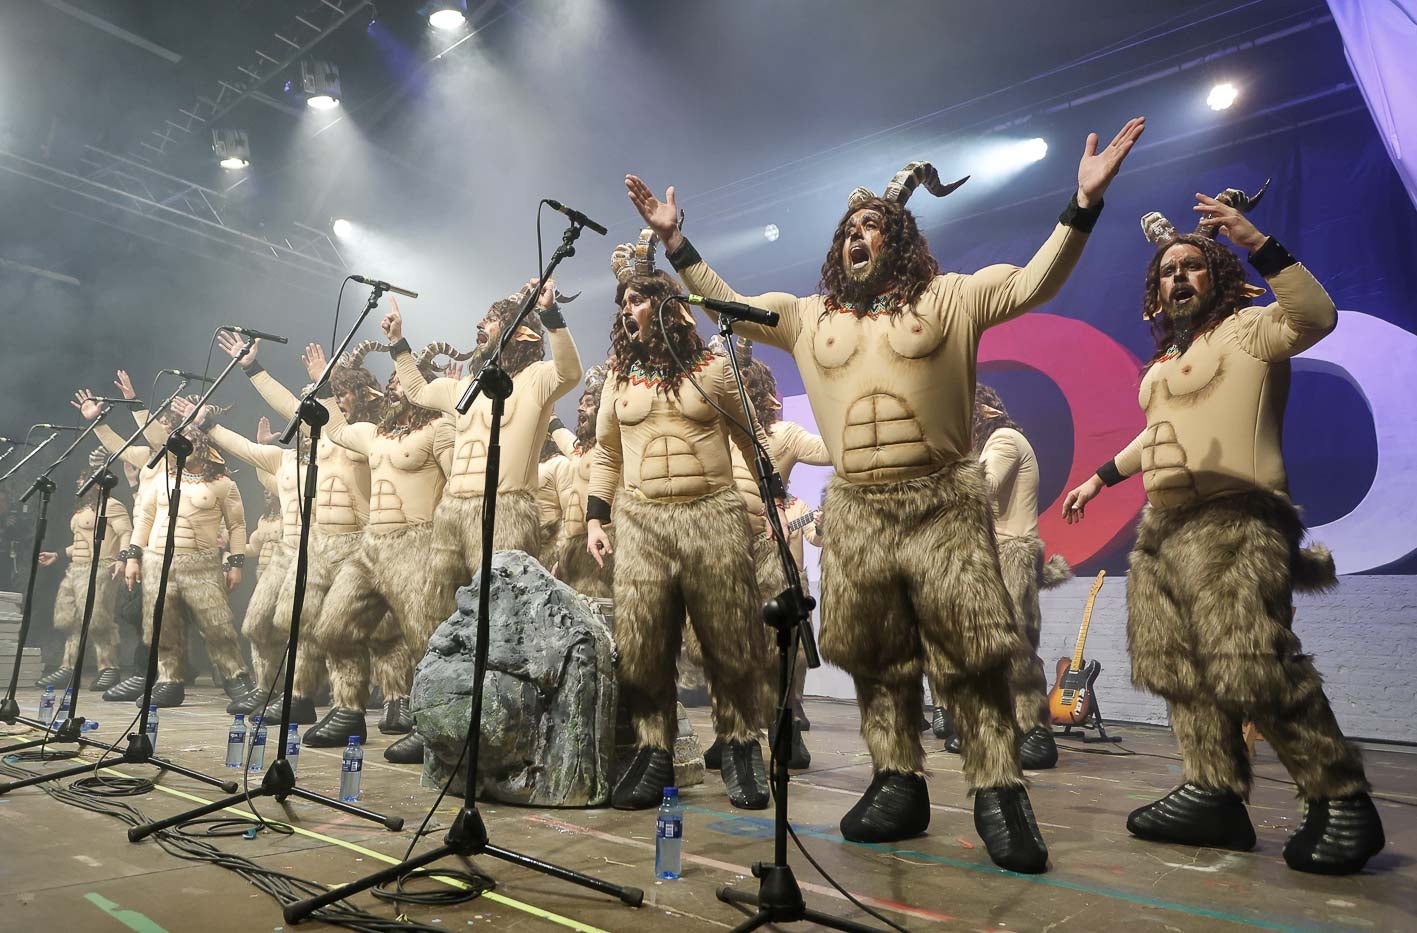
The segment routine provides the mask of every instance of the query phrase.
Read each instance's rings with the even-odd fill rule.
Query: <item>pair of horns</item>
[[[655,250],[658,238],[651,228],[643,228],[637,242],[617,245],[612,254],[611,269],[618,282],[624,283],[633,275],[648,275],[655,272]]]
[[[1144,215],[1140,221],[1144,235],[1148,241],[1158,246],[1179,236],[1176,227],[1160,212],[1153,211]],[[1245,214],[1249,213],[1260,202],[1267,191],[1272,179],[1267,179],[1254,195],[1249,195],[1239,189],[1229,187],[1216,196],[1216,200]],[[1218,226],[1202,227],[1198,225],[1194,233],[1214,239],[1218,236]]]
[[[948,184],[942,183],[935,167],[927,161],[916,160],[909,163],[898,172],[887,186],[881,199],[895,202],[903,206],[918,187],[922,186],[936,197],[944,197],[952,193],[969,180],[969,175]],[[848,197],[848,209],[854,210],[877,196],[869,188],[857,187]]]

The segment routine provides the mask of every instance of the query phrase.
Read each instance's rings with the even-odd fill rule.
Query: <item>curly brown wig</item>
[[[1153,365],[1173,344],[1178,343],[1175,322],[1161,309],[1160,270],[1162,258],[1170,248],[1179,244],[1191,245],[1200,250],[1206,263],[1212,287],[1203,307],[1192,319],[1189,336],[1183,337],[1182,351],[1198,337],[1212,330],[1227,318],[1248,305],[1245,274],[1238,258],[1232,250],[1202,234],[1184,234],[1163,241],[1156,249],[1148,265],[1145,278],[1143,308],[1144,317],[1151,317],[1151,327],[1154,340],[1154,353],[1147,366]]]
[[[974,404],[973,427],[973,450],[976,456],[981,452],[985,443],[994,432],[1002,428],[1021,429],[1011,418],[1000,396],[993,388],[981,383],[976,383]],[[998,414],[987,414],[984,410],[985,406],[995,410]]]
[[[865,313],[864,304],[877,295],[897,289],[902,295],[901,303],[890,313],[897,314],[914,303],[939,272],[938,264],[929,251],[927,239],[920,231],[912,214],[898,202],[874,198],[849,209],[837,225],[821,274],[819,286],[821,293],[839,305],[858,305],[858,315]],[[854,283],[843,265],[842,254],[848,235],[849,220],[859,211],[870,208],[883,215],[885,247],[878,260],[883,265],[870,283]]]
[[[777,422],[780,417],[781,405],[774,376],[769,367],[760,360],[755,359],[742,369],[744,385],[749,399],[764,429]]]
[[[350,411],[344,414],[349,423],[376,422],[380,415],[382,401],[380,397],[381,390],[372,374],[362,366],[351,367],[337,364],[330,376],[330,387],[337,397],[352,392],[354,400]]]
[[[677,398],[680,384],[688,372],[697,365],[706,348],[693,319],[677,302],[664,303],[666,299],[681,292],[678,280],[661,270],[652,273],[632,275],[620,283],[616,292],[616,308],[623,308],[624,293],[632,287],[640,294],[649,298],[655,310],[637,340],[629,336],[621,320],[622,312],[617,311],[611,326],[610,363],[618,388],[629,382],[631,369],[637,364],[642,371],[660,376],[667,390]]]
[[[529,313],[521,325],[537,335],[538,340],[509,339],[501,361],[501,366],[508,375],[514,377],[531,364],[546,359],[546,331],[537,313]],[[498,320],[501,325],[498,340],[505,336],[515,320],[520,307],[517,301],[509,298],[496,301],[489,307],[486,317]],[[479,348],[470,365],[479,368],[486,352],[490,352],[491,346],[484,345]]]
[[[583,451],[589,451],[596,442],[596,424],[600,401],[605,382],[603,373],[596,377],[591,373],[587,373],[587,380],[578,404],[577,422],[575,432],[578,447]],[[587,412],[581,412],[582,404],[588,397],[592,403]],[[601,363],[601,370],[607,368]]]
[[[410,434],[443,417],[443,412],[417,406],[405,396],[395,402],[392,390],[393,383],[397,378],[397,372],[393,372],[385,384],[384,394],[377,423],[379,434],[392,435],[406,429]],[[430,381],[438,375],[429,367],[420,365],[420,369],[426,380]]]

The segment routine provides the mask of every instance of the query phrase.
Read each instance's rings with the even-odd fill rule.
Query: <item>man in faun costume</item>
[[[537,483],[536,498],[539,520],[539,550],[535,556],[549,571],[553,568],[562,543],[563,533],[564,512],[560,489],[560,475],[569,463],[568,455],[562,451],[548,432],[542,448],[537,469]]]
[[[313,526],[310,533],[305,599],[302,608],[301,635],[292,700],[292,710],[312,705],[321,686],[320,673],[327,669],[334,703],[330,711],[305,733],[302,742],[313,747],[343,747],[351,735],[367,738],[362,704],[355,709],[339,706],[339,697],[368,697],[371,680],[379,686],[387,699],[379,730],[387,734],[407,733],[412,727],[407,707],[407,673],[414,661],[393,618],[386,613],[370,636],[364,629],[352,629],[350,649],[342,663],[331,663],[316,632],[330,593],[339,577],[362,573],[357,557],[370,512],[370,471],[367,457],[322,436],[314,456],[319,468]],[[380,344],[367,340],[342,357],[330,376],[330,393],[348,423],[371,424],[381,416],[384,396],[374,378],[362,364],[364,356]],[[257,361],[258,340],[240,362],[253,387],[283,420],[290,421],[300,401]],[[276,601],[274,627],[288,634],[294,602],[294,559]],[[224,334],[217,339],[229,355],[240,354],[243,341]],[[269,706],[278,707],[282,698],[277,694]],[[264,702],[264,693],[253,701]],[[303,496],[303,477],[298,495]]]
[[[765,765],[757,736],[769,713],[769,694],[762,676],[766,644],[751,557],[746,513],[733,481],[729,438],[753,461],[748,417],[725,360],[706,349],[687,310],[669,299],[682,292],[676,280],[653,267],[654,236],[646,229],[637,245],[617,247],[611,264],[617,278],[617,315],[611,330],[611,369],[601,396],[586,506],[588,550],[598,563],[613,549],[603,526],[615,515],[614,640],[619,656],[617,674],[624,703],[636,735],[636,754],[611,794],[614,808],[645,809],[659,805],[664,787],[674,783],[672,752],[677,729],[675,671],[686,611],[702,647],[706,675],[713,688],[713,718],[717,736],[725,743],[721,773],[732,805],[748,809],[766,809],[769,799]]]
[[[598,409],[609,370],[603,362],[586,370],[583,390],[578,402],[574,447],[556,473],[558,493],[562,503],[562,530],[560,547],[556,560],[556,576],[583,596],[611,599],[614,570],[614,554],[605,554],[599,563],[587,549],[586,504],[596,447],[596,426]]]
[[[1142,378],[1139,399],[1147,425],[1135,440],[1064,500],[1064,518],[1081,521],[1085,505],[1104,488],[1140,472],[1148,499],[1129,560],[1128,637],[1134,683],[1165,698],[1184,762],[1185,783],[1160,800],[1129,815],[1128,831],[1147,840],[1249,851],[1257,840],[1245,804],[1252,771],[1242,736],[1242,722],[1254,721],[1293,778],[1306,805],[1303,823],[1283,849],[1292,869],[1323,874],[1356,873],[1385,843],[1358,751],[1345,741],[1322,687],[1320,676],[1292,630],[1293,594],[1336,586],[1332,557],[1319,545],[1301,549],[1305,528],[1288,494],[1281,436],[1292,359],[1331,332],[1338,321],[1335,306],[1319,282],[1276,241],[1259,232],[1243,213],[1257,201],[1232,188],[1215,199],[1197,194],[1201,234],[1179,235],[1164,218],[1152,213],[1142,223],[1157,247],[1147,268],[1143,314],[1151,323],[1157,346]],[[1251,265],[1267,281],[1277,300],[1265,306],[1248,306],[1248,299],[1263,291],[1248,285],[1235,253],[1214,241],[1216,231],[1247,252]]]
[[[1058,755],[1047,707],[1048,687],[1044,665],[1038,654],[1042,621],[1039,603],[1039,588],[1057,586],[1072,576],[1071,568],[1059,554],[1044,562],[1044,545],[1038,535],[1037,508],[1039,469],[1033,448],[1009,414],[996,390],[979,382],[975,388],[973,448],[983,467],[994,514],[994,526],[1002,576],[1023,645],[1009,666],[1009,678],[1015,723],[1018,731],[1020,766],[1033,771],[1055,767]],[[934,717],[937,736],[943,730],[946,750],[958,754],[962,745],[943,706],[937,706]],[[945,690],[932,684],[932,692],[939,702]]]
[[[60,583],[54,609],[54,629],[67,634],[61,667],[38,681],[37,686],[68,686],[77,663],[80,630],[89,587],[89,577],[93,560],[93,539],[96,522],[99,489],[96,485],[82,498],[76,501],[69,523],[73,542],[63,550],[69,562]],[[121,501],[111,495],[106,506],[107,528],[94,587],[95,595],[89,633],[99,670],[89,690],[107,690],[119,681],[119,634],[115,618],[116,576],[121,566],[120,553],[126,553],[132,531],[130,513]],[[77,485],[82,486],[93,472],[102,467],[108,457],[102,449],[96,449],[89,455],[87,471],[79,477]],[[51,566],[59,560],[57,552],[41,552],[39,559],[40,566]]]
[[[964,739],[964,773],[975,793],[975,825],[996,865],[1033,874],[1046,870],[1047,849],[1036,825],[1017,760],[1007,669],[1021,647],[1001,578],[983,469],[971,455],[971,411],[978,342],[984,330],[1041,305],[1055,295],[1078,258],[1101,208],[1101,196],[1145,124],[1140,118],[1129,122],[1100,154],[1091,134],[1078,170],[1079,189],[1047,241],[1025,267],[994,265],[972,274],[941,273],[903,200],[921,181],[940,197],[950,192],[927,163],[911,163],[879,197],[862,188],[853,192],[822,269],[823,294],[801,299],[781,292],[753,297],[739,296],[709,267],[682,235],[672,187],[662,203],[637,176],[625,179],[632,202],[665,242],[669,258],[692,292],[720,299],[742,301],[780,313],[779,327],[739,324],[740,335],[792,352],[835,469],[823,504],[830,530],[822,554],[821,653],[853,676],[875,777],[865,795],[840,822],[844,837],[859,842],[895,841],[920,834],[929,826],[930,810],[919,727],[923,717],[922,667],[945,688]]]

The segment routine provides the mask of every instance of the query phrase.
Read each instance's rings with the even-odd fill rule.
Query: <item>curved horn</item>
[[[966,176],[948,184],[942,183],[934,166],[927,161],[916,160],[909,163],[899,171],[887,186],[882,196],[884,200],[895,201],[904,206],[917,187],[922,186],[936,197],[945,197],[967,182],[970,176]]]
[[[462,353],[450,343],[445,341],[437,341],[429,344],[421,350],[416,358],[418,365],[423,366],[431,366],[438,355],[447,356],[452,362],[462,362],[472,358],[476,351]]]
[[[856,187],[849,195],[847,200],[848,206],[848,210],[854,210],[866,202],[876,198],[875,193],[869,189],[864,187]]]
[[[611,265],[612,271],[618,281],[623,282],[635,274],[652,274],[655,270],[655,247],[659,239],[652,229],[647,227],[642,229],[637,242],[617,245],[612,254]]]
[[[364,358],[371,352],[386,352],[392,348],[388,345],[383,344],[375,340],[370,339],[362,341],[351,349],[346,351],[337,361],[337,365],[353,368],[362,367]]]
[[[1215,199],[1237,210],[1243,214],[1247,214],[1260,202],[1267,191],[1272,180],[1268,178],[1252,197],[1243,191],[1235,188],[1228,188],[1218,194]],[[1218,226],[1202,227],[1198,225],[1195,232],[1209,237],[1213,239],[1217,237],[1219,230]]]

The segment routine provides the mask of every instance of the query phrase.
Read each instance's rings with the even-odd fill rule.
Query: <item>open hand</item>
[[[1145,128],[1145,117],[1135,117],[1127,122],[1110,143],[1099,152],[1097,148],[1099,138],[1095,132],[1088,135],[1083,156],[1079,164],[1077,200],[1079,207],[1091,207],[1100,202],[1106,189],[1117,174],[1123,161]]]
[[[116,373],[116,378],[114,384],[119,390],[123,398],[130,400],[136,398],[136,394],[133,388],[129,375],[125,370],[119,369]]]
[[[226,591],[229,593],[239,586],[242,579],[241,567],[231,567],[225,571],[225,577]]]
[[[103,404],[97,401],[90,390],[80,389],[75,392],[71,405],[77,409],[85,420],[94,421],[103,410]]]
[[[244,337],[225,331],[220,331],[217,336],[218,347],[229,356],[239,359],[240,364],[243,368],[248,367],[256,361],[260,340],[256,339],[251,343],[250,347],[243,352],[246,343]]]
[[[682,239],[680,231],[680,213],[673,186],[668,187],[663,200],[658,199],[644,181],[635,175],[626,175],[625,182],[629,197],[643,219],[659,238],[667,251],[672,251],[678,247]]]
[[[258,421],[255,439],[258,444],[267,445],[275,443],[278,439],[279,435],[273,431],[268,417],[262,416]]]
[[[307,372],[312,380],[318,380],[323,373],[327,363],[326,356],[321,345],[317,343],[309,343],[306,347],[301,359],[306,368]]]
[[[1252,253],[1260,248],[1267,239],[1240,210],[1223,202],[1200,193],[1196,193],[1197,204],[1193,206],[1192,210],[1204,215],[1198,224],[1203,228],[1209,229],[1214,228],[1236,245]]]

